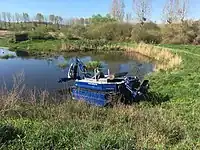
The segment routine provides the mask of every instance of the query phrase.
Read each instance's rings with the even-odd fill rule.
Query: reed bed
[[[182,58],[178,55],[172,52],[169,48],[165,48],[152,45],[143,43],[140,43],[136,48],[128,47],[130,46],[125,47],[125,51],[126,55],[132,56],[133,54],[130,53],[138,53],[147,57],[151,58],[155,60],[155,68],[154,66],[155,71],[163,70],[176,69],[179,67],[182,61]]]

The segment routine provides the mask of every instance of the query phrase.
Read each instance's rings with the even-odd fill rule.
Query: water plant
[[[94,70],[96,68],[101,68],[102,67],[102,63],[99,61],[88,61],[90,62],[86,63],[86,67],[90,70]]]
[[[65,69],[67,67],[68,63],[66,62],[62,62],[64,63],[59,63],[57,66],[62,69]]]
[[[15,58],[16,56],[12,54],[5,54],[7,55],[0,56],[0,59],[4,59]]]

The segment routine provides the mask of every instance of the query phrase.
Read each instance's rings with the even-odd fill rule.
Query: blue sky
[[[53,14],[61,16],[64,18],[79,17],[88,17],[94,14],[98,14],[99,13],[103,15],[107,13],[110,10],[111,0],[0,0],[0,12],[9,12],[13,13],[17,12],[19,13],[26,12],[30,14],[30,16],[34,16],[37,12],[43,13],[45,15]],[[160,18],[162,11],[163,6],[166,0],[151,0],[153,1],[152,5],[153,9],[151,17],[153,21],[157,20],[160,20]],[[189,0],[191,1],[190,10],[190,17],[195,18],[200,18],[200,0]],[[132,0],[124,0],[126,5],[126,12],[132,12]]]

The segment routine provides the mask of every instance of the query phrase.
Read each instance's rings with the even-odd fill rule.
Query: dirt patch
[[[0,37],[4,37],[12,34],[12,32],[7,30],[0,30]]]

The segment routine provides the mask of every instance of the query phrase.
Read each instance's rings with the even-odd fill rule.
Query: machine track
[[[123,102],[123,98],[122,94],[108,91],[103,91],[93,90],[85,88],[81,88],[73,86],[73,87],[70,88],[69,91],[71,99],[76,99],[73,95],[72,91],[75,90],[76,90],[77,93],[86,92],[86,93],[90,93],[90,95],[95,94],[98,96],[96,97],[89,97],[92,99],[95,101],[95,100],[97,101],[99,100],[100,102],[100,98],[99,97],[103,95],[104,97],[105,102],[104,100],[105,105],[103,106],[113,106],[119,104]],[[88,100],[88,97],[87,98]]]

